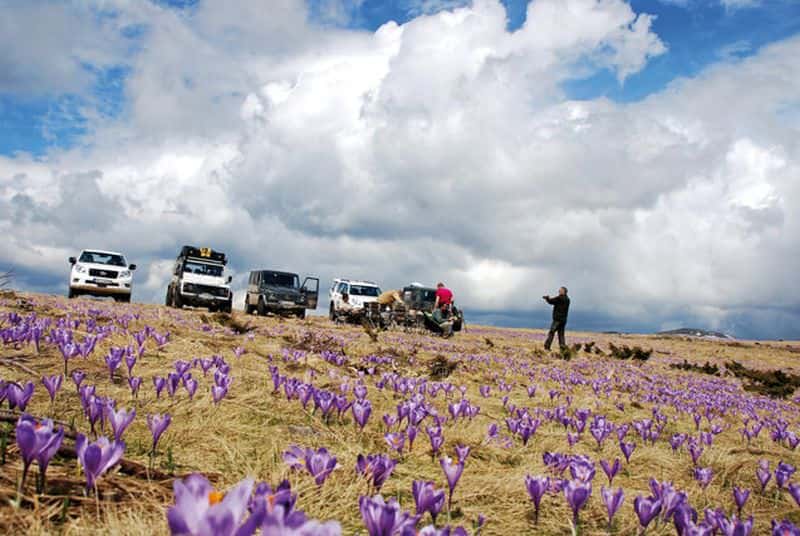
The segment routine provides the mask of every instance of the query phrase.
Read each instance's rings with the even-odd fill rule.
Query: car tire
[[[232,303],[233,302],[229,301],[224,305],[220,309],[223,313],[232,314]]]
[[[173,307],[174,307],[178,309],[182,309],[183,305],[180,295],[181,294],[177,291],[173,291]]]
[[[130,294],[121,296],[120,297],[119,301],[123,303],[130,303],[131,299],[131,295]]]
[[[257,308],[257,314],[260,316],[266,316],[267,313],[266,306],[262,297],[259,297]]]
[[[306,317],[306,311],[304,310],[299,311],[301,312],[296,313],[298,318],[301,319],[305,319]]]
[[[330,320],[335,322],[336,318],[336,313],[335,309],[334,302],[330,302],[329,314],[329,318]]]
[[[246,295],[245,300],[245,314],[251,315],[254,313],[255,307],[250,304],[249,301],[249,295]]]
[[[169,285],[166,292],[165,302],[165,306],[170,307],[172,306],[171,297],[171,288]]]
[[[68,298],[71,299],[75,298],[78,296],[78,292],[70,288],[68,291]]]

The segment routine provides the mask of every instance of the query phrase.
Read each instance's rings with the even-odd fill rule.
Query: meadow
[[[402,331],[372,332],[314,317],[304,321],[121,304],[5,291],[0,297],[0,449],[0,531],[7,534],[169,534],[170,528],[198,534],[241,534],[251,529],[268,534],[396,534],[778,534],[797,534],[800,498],[798,405],[793,393],[800,343],[569,332],[570,353],[545,352],[543,331],[471,326],[451,339]]]

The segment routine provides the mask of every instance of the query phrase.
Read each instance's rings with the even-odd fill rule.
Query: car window
[[[86,263],[102,264],[106,265],[122,267],[128,266],[123,256],[115,254],[111,254],[89,251],[84,251],[80,257],[79,262]]]
[[[262,272],[262,283],[265,285],[294,288],[299,288],[299,277],[293,274],[289,274],[272,272]]]
[[[350,294],[357,296],[377,297],[380,293],[380,289],[376,287],[372,286],[362,285],[352,285],[350,288]]]
[[[191,273],[216,277],[222,276],[223,270],[223,266],[219,265],[202,263],[199,262],[187,261],[184,266],[184,273]]]

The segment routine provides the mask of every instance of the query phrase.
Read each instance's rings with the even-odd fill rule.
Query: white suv
[[[115,301],[130,302],[132,287],[133,272],[136,268],[135,264],[128,264],[126,259],[121,253],[98,250],[83,250],[78,258],[70,257],[68,262],[72,265],[69,282],[69,298],[73,298],[82,294],[98,296],[108,296],[113,297]]]
[[[358,308],[363,307],[368,303],[377,301],[378,296],[382,293],[376,282],[353,280],[341,278],[333,279],[333,283],[329,291],[330,298],[329,317],[334,321],[341,306],[343,294],[348,294],[348,300],[351,305]]]

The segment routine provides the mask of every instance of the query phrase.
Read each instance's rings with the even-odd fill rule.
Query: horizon
[[[139,267],[134,278],[133,301],[163,303],[171,265],[184,243],[226,252],[239,306],[250,268],[265,267],[319,277],[322,312],[329,283],[335,276],[375,280],[386,290],[417,281],[445,281],[467,313],[491,325],[545,329],[551,310],[539,297],[565,285],[572,300],[568,330],[650,333],[684,327],[717,331],[752,340],[800,340],[800,294],[793,291],[800,262],[800,5],[792,0],[237,0],[225,3],[193,0],[97,0],[56,3],[36,0],[4,6],[0,92],[0,272],[14,271],[16,289],[66,295],[70,257],[89,247],[118,251]]]

